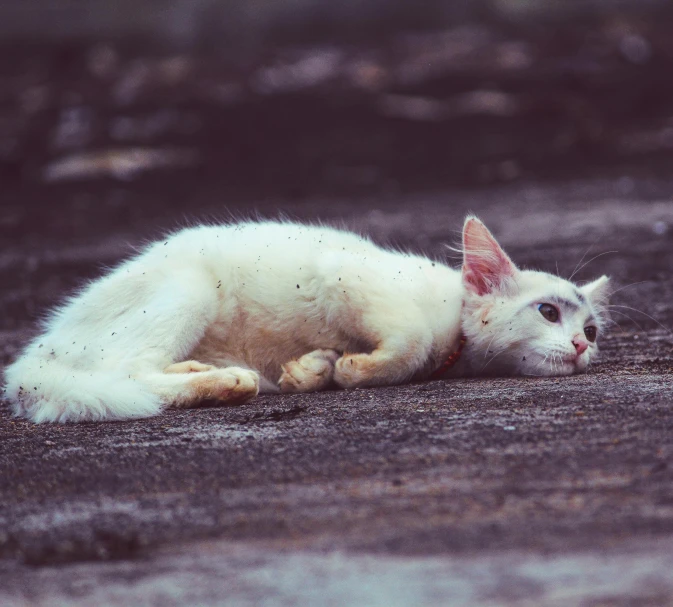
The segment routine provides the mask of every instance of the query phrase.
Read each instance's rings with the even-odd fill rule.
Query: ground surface
[[[241,408],[206,407],[128,423],[35,426],[11,417],[6,405],[0,409],[0,602],[4,605],[299,605],[673,605],[673,338],[668,328],[673,325],[673,184],[661,170],[648,170],[641,156],[621,158],[608,173],[600,161],[592,179],[586,166],[537,175],[505,154],[479,174],[496,180],[487,187],[456,189],[455,181],[420,189],[411,178],[424,179],[411,169],[396,188],[369,167],[320,174],[350,183],[348,195],[321,187],[269,197],[270,178],[257,188],[239,182],[247,197],[237,198],[223,186],[209,158],[203,172],[177,168],[130,182],[108,179],[83,181],[86,170],[70,183],[40,183],[40,167],[50,159],[33,157],[24,163],[10,149],[2,166],[7,177],[0,224],[6,246],[0,251],[1,360],[8,363],[31,334],[36,318],[70,289],[128,254],[132,247],[187,218],[255,209],[273,215],[280,210],[302,219],[342,220],[380,240],[436,253],[455,240],[465,212],[477,211],[518,264],[570,275],[584,261],[603,253],[575,276],[581,281],[607,272],[621,289],[613,298],[616,325],[601,342],[603,358],[587,375],[569,378],[453,380],[374,390],[335,391],[303,396],[264,396]],[[62,115],[53,109],[42,110],[43,130],[15,134],[17,150],[57,128]],[[392,133],[404,132],[423,141],[413,116],[385,124]],[[76,76],[53,85],[71,90],[89,91]],[[349,133],[343,146],[356,151],[357,134]],[[305,183],[298,175],[282,184]],[[652,163],[661,168],[666,151]]]

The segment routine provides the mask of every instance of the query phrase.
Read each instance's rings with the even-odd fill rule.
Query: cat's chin
[[[550,375],[565,376],[583,373],[587,372],[588,365],[585,361],[573,360],[558,361],[552,368]]]
[[[566,376],[571,375],[582,372],[582,370],[575,362],[569,361],[559,361],[552,367],[550,375],[553,376]]]
[[[516,372],[525,376],[544,376],[548,377],[561,376],[567,376],[586,372],[588,365],[588,361],[574,356],[568,356],[566,357],[557,357],[552,360],[542,358],[537,364],[533,364],[520,367]]]

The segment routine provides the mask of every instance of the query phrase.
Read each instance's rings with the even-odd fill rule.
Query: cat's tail
[[[16,415],[25,417],[37,423],[48,422],[71,422],[141,418],[153,416],[161,411],[161,403],[159,397],[149,391],[148,387],[120,371],[94,371],[78,369],[27,352],[5,371],[5,395],[9,400]]]

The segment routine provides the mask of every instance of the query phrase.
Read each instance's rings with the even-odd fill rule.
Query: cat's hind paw
[[[229,367],[222,369],[217,369],[200,373],[195,373],[190,383],[195,390],[198,400],[217,400],[229,404],[242,404],[254,398],[259,392],[259,375],[252,370],[236,367]]]
[[[283,372],[278,382],[281,392],[290,393],[310,392],[324,389],[333,380],[335,362],[341,356],[337,351],[326,349],[312,351],[295,361],[294,360],[282,365]]]

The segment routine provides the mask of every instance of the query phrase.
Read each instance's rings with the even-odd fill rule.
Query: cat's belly
[[[372,348],[366,344],[355,342],[340,331],[324,326],[316,326],[308,321],[299,323],[303,326],[281,332],[267,327],[253,326],[223,326],[217,324],[209,328],[203,338],[187,358],[220,367],[239,366],[257,371],[262,377],[261,388],[263,392],[273,391],[282,373],[282,365],[317,349],[331,349],[340,353],[347,352],[369,352]]]

